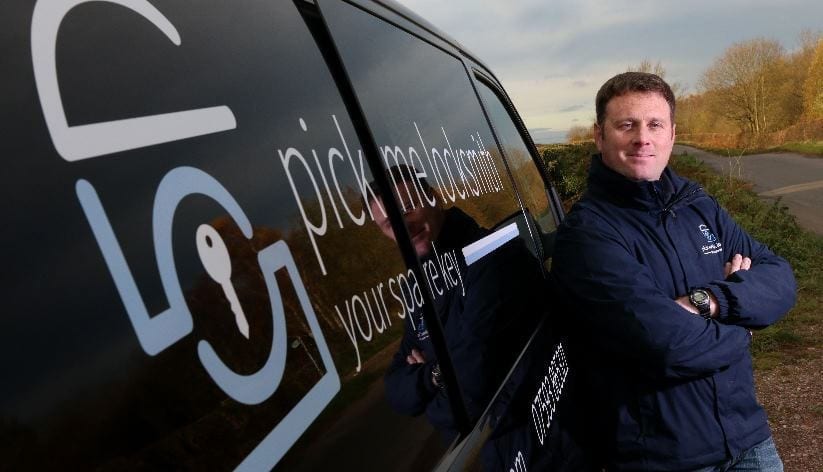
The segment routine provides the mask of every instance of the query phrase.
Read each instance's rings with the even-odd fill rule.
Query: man
[[[463,257],[462,248],[490,234],[489,230],[481,227],[468,215],[456,207],[445,209],[441,207],[439,197],[424,178],[412,167],[400,165],[389,169],[389,177],[395,186],[397,196],[404,209],[404,220],[416,252],[428,278],[428,283],[421,281],[421,288],[433,295],[435,311],[443,328],[450,357],[455,369],[470,419],[478,419],[535,327],[541,311],[534,298],[525,295],[536,292],[543,280],[537,263],[518,237],[468,265]],[[444,384],[439,373],[439,364],[420,310],[409,315],[401,344],[385,376],[386,394],[389,404],[398,412],[409,415],[425,414],[448,444],[457,434]],[[394,241],[395,235],[382,207],[383,199],[380,195],[368,202],[382,232]],[[444,276],[459,283],[444,284]]]
[[[606,470],[783,470],[764,413],[755,396],[749,347],[751,331],[773,324],[794,305],[796,285],[789,264],[744,232],[701,187],[680,177],[667,167],[675,137],[675,99],[669,86],[655,74],[631,72],[615,76],[602,86],[596,97],[595,142],[600,153],[592,158],[587,191],[559,228],[552,271],[568,310],[572,369],[578,368],[590,396],[586,409]]]

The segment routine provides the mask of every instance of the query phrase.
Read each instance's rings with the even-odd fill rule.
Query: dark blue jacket
[[[543,311],[543,302],[533,296],[544,282],[537,262],[518,237],[467,267],[461,248],[491,233],[457,208],[447,209],[443,228],[435,243],[439,256],[454,250],[465,290],[460,286],[434,294],[435,309],[441,322],[449,351],[471,420],[479,418],[536,326]],[[446,393],[432,385],[431,370],[437,359],[428,334],[412,328],[408,319],[401,344],[385,376],[386,396],[391,407],[400,413],[414,416],[424,413],[448,443],[457,433]],[[413,348],[421,350],[427,362],[422,364],[407,365],[406,358]],[[429,290],[422,280],[420,290]],[[420,327],[419,319],[415,324]]]
[[[599,156],[593,156],[587,192],[558,229],[552,273],[569,311],[566,315],[571,331],[569,362],[586,380],[590,399],[586,409],[610,470],[678,470],[691,469],[719,462],[766,439],[770,434],[764,411],[755,398],[750,352],[750,330],[768,326],[783,316],[795,303],[796,284],[789,264],[744,232],[700,186],[682,178],[667,168],[658,182],[633,182],[606,167]],[[720,310],[717,319],[706,320],[685,310],[673,301],[695,287],[708,288],[717,297]],[[751,270],[737,272],[724,279],[724,263],[738,253],[752,258]]]

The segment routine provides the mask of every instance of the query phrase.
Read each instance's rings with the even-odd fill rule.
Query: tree
[[[587,141],[594,141],[593,129],[593,125],[585,126],[575,125],[570,128],[566,135],[567,142],[572,144],[576,144],[581,143]]]
[[[774,40],[757,38],[747,41],[733,44],[709,68],[702,77],[699,84],[702,90],[715,98],[712,107],[716,113],[736,122],[745,130],[757,136],[769,130],[774,126],[775,113],[779,105],[779,96],[777,92],[781,84],[781,72],[785,53],[781,44]]]
[[[731,135],[737,132],[737,125],[713,112],[709,104],[715,100],[711,93],[689,95],[678,100],[676,118],[678,139],[686,141],[711,141],[715,135]]]
[[[823,40],[823,30],[817,30],[805,29],[800,33],[798,42],[799,44],[799,54],[805,57],[804,60],[807,66],[811,62],[817,48],[819,41]]]
[[[660,76],[661,78],[665,78],[666,72],[660,61],[653,64],[650,60],[644,59],[641,63],[634,67],[630,66],[627,70],[629,72],[638,72],[651,73]]]
[[[631,66],[627,68],[627,72],[638,72],[651,73],[657,75],[662,78],[665,79],[667,71],[659,60],[653,64],[650,60],[644,59],[641,63],[636,66]],[[685,86],[684,88],[680,82],[669,82],[669,85],[673,92],[676,98],[680,98],[685,91]]]
[[[823,118],[823,39],[820,39],[815,49],[813,58],[809,67],[803,89],[803,96],[804,114],[810,119],[814,119]]]
[[[807,93],[804,93],[804,85],[808,76],[818,43],[823,37],[823,33],[805,29],[799,36],[798,47],[786,57],[780,70],[780,88],[776,91],[779,98],[779,109],[774,121],[777,128],[781,129],[789,127],[803,119],[805,108],[804,104]]]

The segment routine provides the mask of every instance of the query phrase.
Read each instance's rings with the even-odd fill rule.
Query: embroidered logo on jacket
[[[722,244],[718,241],[716,236],[707,225],[702,224],[697,227],[705,238],[708,244],[703,245],[701,249],[704,255],[714,254],[722,251]]]

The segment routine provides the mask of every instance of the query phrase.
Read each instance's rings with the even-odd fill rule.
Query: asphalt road
[[[755,192],[765,199],[775,199],[780,198],[782,202],[796,218],[801,226],[823,236],[823,158],[808,157],[791,153],[772,153],[731,157],[721,156],[683,145],[675,145],[674,154],[689,153],[726,175],[731,174],[752,183]]]

